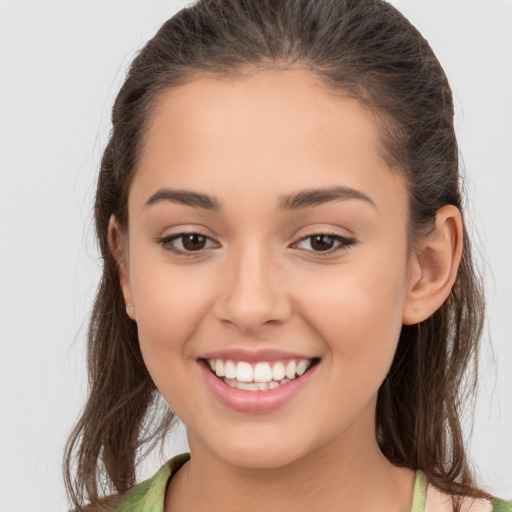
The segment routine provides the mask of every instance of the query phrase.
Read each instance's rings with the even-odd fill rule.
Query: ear
[[[437,212],[435,228],[424,240],[420,240],[410,257],[410,264],[408,280],[408,290],[403,313],[403,323],[407,325],[417,324],[432,315],[447,299],[455,282],[462,255],[463,243],[463,229],[460,211],[454,205],[446,205]]]
[[[120,228],[114,215],[112,215],[109,220],[108,233],[108,241],[111,252],[117,263],[119,271],[119,277],[123,295],[126,305],[126,309],[128,316],[135,321],[135,313],[130,282],[129,272],[128,247],[125,233]]]

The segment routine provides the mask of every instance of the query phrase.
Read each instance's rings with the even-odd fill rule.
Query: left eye
[[[180,233],[159,239],[158,241],[164,248],[176,253],[180,253],[197,252],[215,246],[215,244],[212,239],[199,233],[189,232],[191,233]]]
[[[346,248],[355,243],[355,240],[338,235],[325,234],[319,233],[302,238],[296,245],[301,248],[315,252],[323,253],[328,252],[334,252]]]

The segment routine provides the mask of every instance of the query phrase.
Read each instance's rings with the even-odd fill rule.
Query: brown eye
[[[203,249],[206,245],[207,237],[204,236],[197,233],[189,233],[191,234],[182,235],[182,243],[185,250],[191,251],[195,251]]]
[[[157,239],[156,241],[165,249],[179,255],[185,255],[196,252],[206,251],[219,245],[209,237],[195,232],[188,232],[186,233],[181,233]]]
[[[316,251],[326,251],[331,249],[334,245],[335,241],[334,237],[327,235],[321,234],[319,235],[315,235],[311,237],[311,247]]]
[[[348,238],[338,235],[322,233],[317,234],[312,235],[302,238],[296,245],[300,248],[310,252],[323,253],[328,253],[330,254],[347,248],[356,243],[356,239]]]

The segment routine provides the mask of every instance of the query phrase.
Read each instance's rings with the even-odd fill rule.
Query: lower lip
[[[221,403],[229,408],[238,412],[251,413],[260,413],[274,410],[283,406],[289,402],[307,385],[318,365],[315,365],[301,376],[289,382],[272,389],[261,391],[257,391],[243,390],[229,386],[211,372],[207,367],[204,361],[199,361],[199,365],[208,386],[212,393]]]

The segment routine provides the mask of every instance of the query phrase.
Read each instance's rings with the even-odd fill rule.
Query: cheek
[[[374,374],[377,380],[384,378],[391,364],[397,345],[402,325],[403,308],[406,295],[405,277],[406,261],[395,256],[389,258],[361,259],[361,263],[352,263],[340,267],[331,273],[311,279],[310,286],[303,287],[310,292],[304,298],[303,316],[328,346],[331,358],[357,380],[364,375],[367,380],[370,371]]]
[[[188,384],[190,371],[196,371],[196,361],[194,355],[194,336],[210,308],[213,286],[212,282],[202,276],[195,275],[178,266],[163,265],[135,266],[132,275],[132,287],[136,314],[138,334],[141,352],[146,366],[157,388],[173,410],[181,413],[199,405],[197,396],[190,391]]]
[[[164,361],[166,353],[177,355],[177,352],[186,357],[188,350],[192,347],[187,343],[211,307],[215,285],[209,271],[199,272],[191,267],[158,262],[154,263],[139,262],[134,258],[131,275],[131,284],[136,313],[137,324],[141,349],[149,368],[158,367],[158,362]]]

